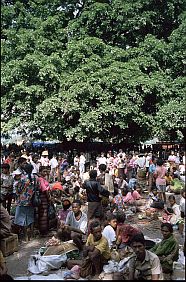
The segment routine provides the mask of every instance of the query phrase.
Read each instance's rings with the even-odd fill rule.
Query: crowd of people
[[[172,274],[174,261],[178,260],[178,244],[173,235],[173,230],[178,227],[180,234],[184,236],[185,213],[185,153],[171,151],[168,159],[162,159],[150,152],[124,152],[121,148],[118,152],[114,151],[103,152],[97,155],[96,159],[87,165],[86,155],[82,152],[74,156],[73,163],[69,161],[68,156],[64,153],[53,154],[50,158],[47,148],[41,154],[24,151],[20,153],[10,152],[8,156],[1,156],[1,195],[0,199],[1,211],[1,224],[0,237],[4,238],[10,235],[13,229],[17,231],[20,240],[27,242],[33,238],[37,228],[41,237],[47,237],[51,228],[56,229],[56,236],[61,242],[72,240],[84,258],[89,259],[87,264],[82,266],[82,273],[86,271],[86,267],[92,270],[92,274],[100,274],[104,266],[111,257],[112,250],[121,250],[130,245],[133,251],[130,262],[130,270],[125,279],[135,279],[160,280],[168,274]],[[131,209],[135,213],[139,211],[145,197],[146,210],[163,210],[161,229],[163,240],[148,251],[145,247],[144,234],[137,228],[125,223],[127,210]],[[180,204],[176,203],[174,192],[181,195]],[[34,204],[33,197],[38,193],[38,203]],[[172,192],[170,196],[166,196],[167,191]],[[9,221],[12,214],[14,214],[12,222]],[[15,213],[11,212],[15,206]]]

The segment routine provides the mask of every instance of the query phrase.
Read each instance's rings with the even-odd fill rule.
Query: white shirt
[[[107,161],[106,157],[102,157],[98,158],[98,166],[101,164],[103,164],[107,165]]]
[[[39,172],[40,163],[38,163],[40,162],[36,163],[32,161],[30,163],[32,164],[33,168],[32,173],[33,175],[33,173],[38,174]]]
[[[58,166],[58,162],[56,158],[53,157],[49,162],[50,166],[51,164],[51,169],[54,168],[56,168]]]
[[[149,156],[147,156],[145,160],[145,166],[148,167],[149,167],[150,163],[150,161],[151,157]]]
[[[145,157],[143,156],[144,157],[139,157],[136,162],[137,165],[141,168],[143,168],[145,165]]]
[[[81,154],[79,163],[81,164],[85,164],[86,160],[85,156],[83,154],[82,156]]]
[[[65,223],[66,224],[78,229],[79,229],[83,232],[86,233],[87,229],[87,217],[86,213],[82,212],[82,214],[79,220],[76,220],[75,216],[73,211],[70,211],[67,215]]]
[[[183,197],[181,197],[180,202],[180,206],[179,204],[180,208],[180,211],[184,213],[185,215],[185,198]]]
[[[104,229],[103,228],[102,235],[108,240],[109,246],[110,249],[113,245],[113,242],[116,241],[116,234],[114,230],[111,225],[107,225]]]

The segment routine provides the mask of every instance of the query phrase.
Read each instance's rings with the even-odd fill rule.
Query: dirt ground
[[[31,255],[36,254],[40,247],[43,247],[48,240],[48,239],[52,237],[52,233],[51,232],[50,237],[46,238],[39,238],[39,237],[32,240],[27,243],[19,243],[19,251],[7,257],[6,258],[8,270],[8,274],[12,276],[13,278],[30,275],[27,270],[28,264],[29,259]],[[161,222],[159,219],[153,220],[149,218],[140,220],[138,217],[138,213],[128,217],[127,221],[131,223],[132,225],[137,226],[141,229],[144,235],[152,239],[158,239],[156,238],[162,239],[162,237],[160,229]],[[174,230],[174,234],[178,241],[180,245],[181,249],[184,243],[184,238],[179,234],[178,230]],[[178,204],[179,202],[179,196],[177,196]],[[85,208],[86,210],[86,205]]]

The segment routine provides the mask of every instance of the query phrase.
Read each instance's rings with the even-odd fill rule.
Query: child
[[[133,191],[137,183],[137,178],[136,180],[135,175],[133,172],[132,176],[129,181],[128,185],[129,189],[130,187]]]
[[[114,214],[109,214],[107,218],[108,225],[105,226],[102,232],[102,234],[108,241],[110,250],[113,247],[116,241],[116,233],[115,231],[117,226],[117,222],[116,215]]]
[[[152,189],[153,190],[149,193],[150,203],[150,207],[159,209],[163,209],[164,208],[164,204],[162,200],[160,199],[158,195],[158,191],[156,187],[154,185]]]

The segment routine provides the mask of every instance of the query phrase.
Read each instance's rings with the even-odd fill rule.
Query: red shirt
[[[138,229],[128,224],[120,223],[117,226],[117,236],[121,236],[122,241],[121,242],[121,243],[125,243],[125,244],[129,243],[129,242],[134,235],[141,233],[142,232]]]

